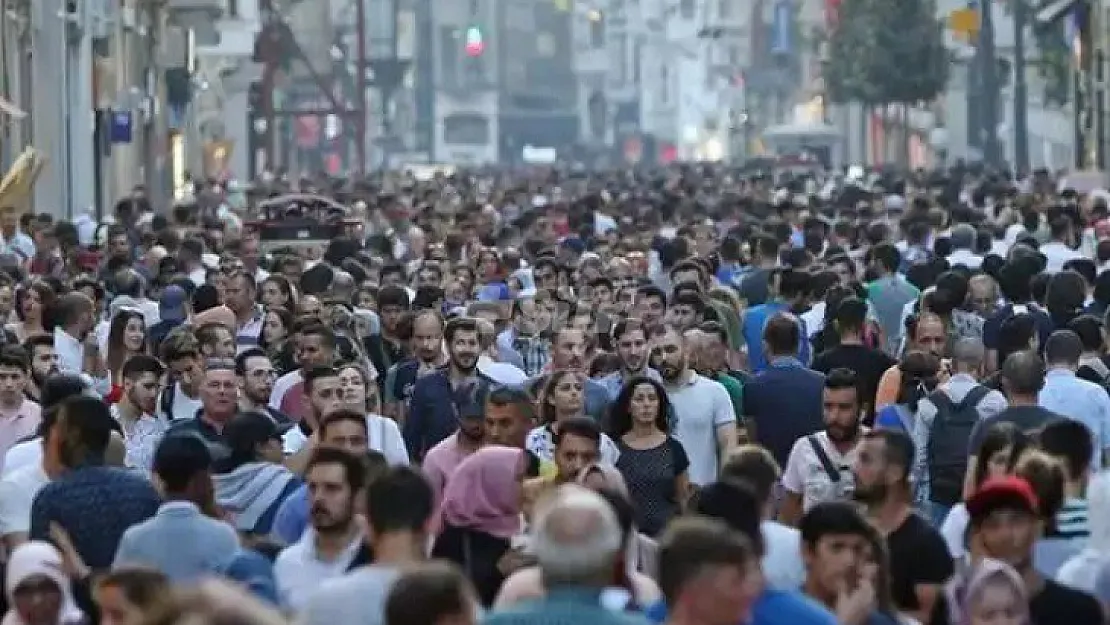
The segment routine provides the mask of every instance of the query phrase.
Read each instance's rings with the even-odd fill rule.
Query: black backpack
[[[941,390],[934,391],[927,398],[936,408],[937,412],[931,427],[926,452],[926,458],[930,484],[930,501],[949,506],[961,501],[968,458],[968,447],[972,432],[980,417],[977,407],[980,401],[992,390],[982,385],[975,385],[959,403],[954,403],[947,393]]]

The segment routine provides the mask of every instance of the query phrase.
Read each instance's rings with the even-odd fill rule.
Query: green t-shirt
[[[745,422],[743,411],[743,386],[739,380],[726,373],[718,373],[712,378],[716,381],[724,386],[730,398],[737,421],[737,425],[741,425]]]

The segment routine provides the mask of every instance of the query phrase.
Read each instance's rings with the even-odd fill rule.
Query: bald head
[[[568,485],[562,487],[539,508],[533,528],[533,546],[546,587],[571,586],[601,587],[611,583],[612,572],[622,547],[623,535],[615,511],[603,498],[591,491],[575,485]]]

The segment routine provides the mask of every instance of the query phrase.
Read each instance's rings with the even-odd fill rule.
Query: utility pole
[[[1014,138],[1015,172],[1028,173],[1030,166],[1028,129],[1028,87],[1026,79],[1025,33],[1029,20],[1029,11],[1028,0],[1013,0],[1013,11],[1015,56],[1013,65],[1014,71]]]
[[[358,74],[355,81],[357,90],[356,101],[358,105],[359,111],[355,119],[356,124],[356,153],[358,173],[363,176],[368,172],[367,149],[367,132],[369,115],[367,73],[368,69],[366,0],[355,0],[356,11],[357,60],[356,65]]]
[[[995,48],[991,0],[979,0],[980,14],[980,26],[975,59],[979,65],[982,90],[979,100],[981,106],[980,113],[981,126],[978,130],[982,138],[983,159],[989,166],[999,167],[1003,162],[998,132],[999,87],[997,57]]]

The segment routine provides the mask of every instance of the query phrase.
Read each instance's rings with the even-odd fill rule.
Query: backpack
[[[959,403],[955,403],[946,392],[938,389],[927,397],[936,408],[937,412],[931,427],[926,452],[926,457],[930,483],[930,500],[939,504],[950,506],[961,500],[968,457],[969,441],[973,430],[980,417],[977,407],[981,400],[992,390],[977,383]]]

